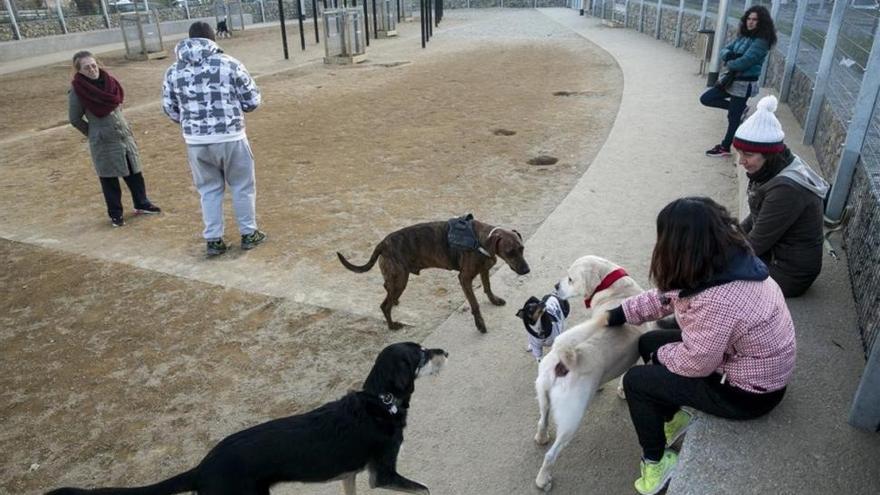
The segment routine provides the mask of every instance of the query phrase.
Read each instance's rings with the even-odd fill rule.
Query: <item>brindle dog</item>
[[[492,293],[490,283],[489,272],[500,256],[514,272],[520,275],[528,274],[531,269],[523,257],[524,248],[521,235],[514,230],[506,230],[473,220],[474,231],[477,239],[488,256],[477,251],[461,251],[450,248],[447,242],[448,224],[445,220],[418,224],[403,228],[388,235],[376,246],[368,262],[363,266],[352,265],[341,253],[336,252],[342,264],[350,270],[359,273],[369,271],[378,259],[387,295],[380,305],[390,330],[400,329],[403,325],[392,320],[391,309],[397,304],[407,285],[409,274],[418,275],[423,268],[437,268],[459,271],[459,282],[469,303],[477,329],[484,334],[487,330],[471,283],[479,273],[486,294],[493,305],[501,306],[507,302]]]

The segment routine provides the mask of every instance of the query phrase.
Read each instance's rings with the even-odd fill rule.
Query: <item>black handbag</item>
[[[714,86],[718,89],[723,90],[728,89],[735,79],[737,73],[729,70],[722,73],[718,78]]]

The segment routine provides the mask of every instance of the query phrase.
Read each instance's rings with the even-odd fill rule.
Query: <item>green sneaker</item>
[[[664,431],[666,442],[666,447],[672,446],[686,431],[693,423],[694,419],[693,415],[680,408],[669,422],[664,423]]]
[[[207,241],[206,246],[206,256],[211,257],[221,255],[227,251],[227,246],[223,240],[224,239],[216,239]]]
[[[261,243],[267,238],[266,234],[258,230],[256,230],[250,234],[244,235],[241,236],[241,246],[240,246],[242,250],[248,250],[252,249]]]
[[[640,468],[642,476],[634,482],[635,489],[642,495],[654,495],[663,490],[671,478],[675,470],[678,460],[678,456],[673,450],[666,450],[660,461],[654,462],[642,460],[640,464]]]

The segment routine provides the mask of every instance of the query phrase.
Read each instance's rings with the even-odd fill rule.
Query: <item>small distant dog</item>
[[[428,495],[428,487],[397,474],[396,463],[403,440],[403,432],[416,378],[437,373],[447,361],[448,353],[441,349],[425,349],[414,342],[391,344],[381,351],[361,390],[349,393],[340,399],[307,413],[267,422],[233,434],[220,441],[193,469],[153,485],[136,488],[102,488],[96,489],[60,488],[45,495],[135,495],[164,495],[195,491],[199,495],[268,495],[273,484],[283,482],[321,482],[342,480],[345,495],[355,495],[355,478],[364,468],[370,472],[370,487]]]
[[[533,296],[528,299],[521,309],[517,311],[516,316],[521,319],[528,334],[528,349],[539,363],[542,359],[545,347],[551,347],[556,337],[565,331],[565,320],[570,312],[570,306],[567,300],[558,298],[555,294],[547,294],[540,300]]]
[[[469,303],[476,327],[482,334],[487,331],[479,306],[473,291],[472,280],[480,274],[484,291],[492,304],[499,306],[507,303],[492,293],[489,277],[489,271],[500,257],[517,274],[524,275],[531,270],[524,257],[524,248],[521,235],[516,230],[507,230],[480,222],[469,215],[449,220],[416,224],[388,234],[374,249],[369,261],[361,266],[352,264],[341,253],[336,252],[340,262],[348,269],[357,273],[368,272],[378,260],[387,294],[380,306],[390,330],[402,329],[402,324],[392,320],[391,311],[406,288],[410,273],[418,275],[423,268],[437,268],[459,271],[459,283]]]
[[[216,34],[215,32],[217,38],[230,38],[233,36],[228,28],[226,17],[218,21],[216,25]]]

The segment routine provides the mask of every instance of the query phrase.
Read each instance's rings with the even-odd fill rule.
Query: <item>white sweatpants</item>
[[[230,187],[233,205],[239,229],[240,235],[247,235],[257,230],[255,214],[255,200],[256,194],[254,160],[247,138],[235,141],[200,145],[187,144],[188,159],[194,183],[200,195],[204,227],[203,237],[207,240],[214,240],[222,238],[224,231],[223,201],[226,184]]]

